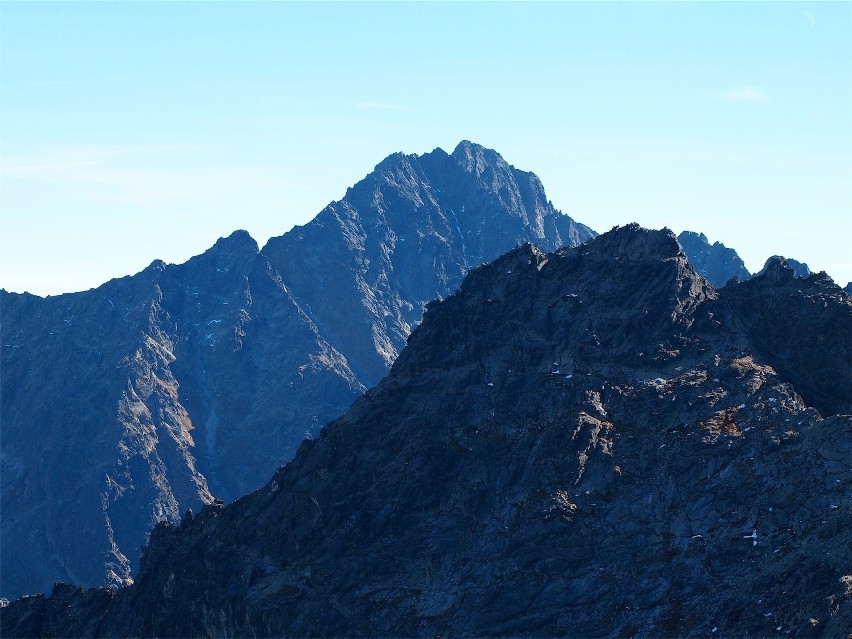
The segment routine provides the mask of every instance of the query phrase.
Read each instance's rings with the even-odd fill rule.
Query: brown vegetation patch
[[[712,436],[714,440],[723,435],[734,437],[739,437],[743,434],[739,427],[736,418],[739,409],[735,407],[716,412],[717,413],[700,423]]]

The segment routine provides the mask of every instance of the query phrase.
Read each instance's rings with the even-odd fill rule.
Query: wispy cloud
[[[418,112],[422,110],[411,106],[394,103],[365,101],[360,101],[355,103],[356,108],[372,110],[380,110],[406,112]]]
[[[121,79],[121,76],[98,76],[96,77],[79,77],[71,79],[37,79],[19,82],[7,83],[0,83],[0,89],[5,90],[13,90],[53,88],[70,86],[99,85]]]
[[[768,101],[768,97],[764,92],[757,88],[752,86],[742,86],[730,88],[718,92],[712,95],[717,99],[729,102],[739,102],[756,103]]]
[[[82,84],[82,82],[74,80],[46,80],[44,81],[35,81],[12,84],[4,84],[0,85],[3,90],[14,89],[43,88],[47,87],[70,86]]]
[[[33,176],[82,167],[101,165],[124,156],[128,157],[150,155],[171,155],[177,153],[186,153],[202,151],[209,148],[201,145],[177,144],[97,144],[69,146],[39,153],[20,155],[5,155],[0,158],[0,175],[13,176]]]
[[[119,145],[83,145],[51,150],[42,153],[0,157],[0,176],[7,188],[37,182],[50,185],[49,191],[100,202],[141,205],[216,198],[221,196],[255,191],[294,188],[298,186],[285,181],[274,167],[205,161],[197,152],[206,151],[211,147],[179,144]],[[188,159],[177,154],[195,154]]]

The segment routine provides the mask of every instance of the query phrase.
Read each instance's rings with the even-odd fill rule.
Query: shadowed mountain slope
[[[752,334],[777,335],[779,321],[811,332],[829,317],[849,328],[852,302],[828,281],[817,279],[805,294],[826,303],[780,315],[760,314],[744,323],[740,298],[774,296],[771,277],[733,285],[720,294],[697,275],[672,234],[629,226],[611,231],[582,246],[545,254],[527,245],[469,273],[457,294],[431,305],[387,377],[309,443],[261,489],[226,507],[212,506],[176,525],[161,523],[154,531],[135,584],[115,592],[58,586],[51,597],[29,597],[2,610],[2,635],[177,636],[557,636],[828,636],[842,636],[852,624],[852,417],[817,411],[797,391],[808,371],[794,381],[777,368],[788,351],[755,346]],[[832,368],[849,356],[849,343],[789,345]],[[843,400],[849,379],[833,379],[822,390]]]
[[[839,413],[852,413],[852,323],[848,295],[824,273],[800,277],[784,258],[776,258],[769,261],[761,273],[751,280],[720,289],[721,296],[731,304],[755,345],[780,373],[790,380],[808,403],[826,414]],[[805,327],[794,319],[806,316],[810,319]]]
[[[159,520],[176,521],[187,506],[197,507],[256,481],[257,468],[277,469],[283,455],[295,451],[320,406],[341,412],[362,389],[340,354],[330,348],[281,283],[246,233],[237,233],[180,267],[156,263],[137,276],[116,280],[90,292],[46,298],[3,295],[3,400],[2,594],[42,589],[61,577],[87,584],[127,583],[151,527]]]
[[[451,156],[440,150],[421,156],[393,155],[308,224],[270,241],[262,252],[246,232],[236,232],[196,258],[178,266],[157,262],[135,276],[114,280],[92,291],[45,298],[0,292],[2,466],[0,574],[0,596],[48,590],[56,580],[91,585],[128,583],[152,524],[162,520],[178,522],[180,513],[220,498],[228,502],[262,485],[280,465],[291,459],[303,438],[317,435],[322,425],[341,414],[363,391],[384,376],[429,300],[452,294],[468,269],[527,241],[551,249],[589,239],[594,233],[552,208],[537,177],[508,165],[497,153],[464,141]]]

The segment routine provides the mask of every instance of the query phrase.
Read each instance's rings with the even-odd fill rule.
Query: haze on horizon
[[[753,273],[772,254],[782,254],[829,273],[841,286],[852,279],[852,65],[852,3],[45,3],[3,2],[0,15],[0,288],[43,295],[83,290],[140,270],[156,259],[181,263],[241,227],[260,243],[310,219],[392,152],[425,153],[439,146],[449,152],[464,138],[499,151],[511,165],[538,174],[555,206],[598,232],[634,221],[651,228],[698,231],[737,250]]]

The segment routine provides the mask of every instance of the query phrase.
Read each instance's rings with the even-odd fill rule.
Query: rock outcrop
[[[150,528],[158,521],[178,522],[182,512],[221,499],[228,502],[262,485],[295,451],[304,438],[317,435],[322,425],[341,414],[363,391],[383,378],[429,300],[452,294],[467,270],[526,241],[550,250],[588,240],[594,233],[552,208],[537,177],[509,166],[497,153],[464,141],[451,156],[439,149],[422,156],[393,155],[308,224],[270,241],[262,251],[246,232],[237,232],[180,266],[157,262],[135,276],[114,280],[92,291],[46,298],[0,292],[2,466],[0,572],[0,597],[47,590],[57,580],[86,585],[129,583]]]
[[[717,241],[711,245],[704,234],[689,231],[685,231],[678,235],[678,240],[689,259],[698,272],[704,276],[714,287],[722,287],[730,280],[734,278],[741,280],[749,279],[751,275],[744,263],[734,249],[728,248],[723,244]]]
[[[763,274],[768,269],[773,268],[778,261],[783,262],[786,266],[792,270],[796,277],[803,278],[810,276],[812,272],[806,263],[800,262],[794,259],[776,255],[775,255],[768,258],[765,263],[759,274]]]
[[[845,407],[849,377],[826,376],[814,405],[807,398],[810,368],[785,373],[787,363],[801,360],[830,367],[850,356],[849,340],[785,342],[780,324],[795,326],[800,335],[837,322],[848,337],[852,302],[825,278],[810,279],[805,301],[780,314],[743,312],[749,298],[771,306],[788,291],[772,274],[717,291],[695,272],[672,234],[631,226],[613,230],[582,246],[545,254],[527,244],[468,274],[458,293],[431,305],[386,378],[310,441],[263,488],[227,506],[216,505],[154,529],[134,585],[115,591],[57,587],[52,596],[21,599],[2,610],[1,636],[558,636],[845,636],[852,624],[852,416],[830,414],[833,406]]]
[[[792,382],[805,401],[825,414],[843,413],[852,414],[852,327],[849,298],[824,272],[801,278],[784,258],[776,258],[769,261],[761,273],[752,280],[723,288],[719,294],[731,304],[747,331],[752,342],[762,355],[787,379]]]

